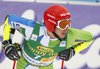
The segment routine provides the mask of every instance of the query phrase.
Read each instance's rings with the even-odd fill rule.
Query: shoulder
[[[85,33],[92,34],[90,32],[83,30],[73,28],[69,28],[69,32],[73,32],[77,34],[80,33]]]
[[[40,37],[42,34],[43,36],[46,31],[46,28],[43,22],[42,24],[41,22],[40,27],[40,35],[39,33]]]
[[[78,29],[70,28],[68,32],[68,33],[73,35],[78,38],[88,39],[89,40],[93,39],[93,37],[91,33],[87,31]]]
[[[45,27],[44,23],[42,21],[40,24],[40,27]]]

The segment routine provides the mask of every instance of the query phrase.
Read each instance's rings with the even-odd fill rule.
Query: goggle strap
[[[59,38],[59,36],[54,32],[52,32],[56,38],[58,38],[60,41],[61,43],[62,39],[63,38]]]

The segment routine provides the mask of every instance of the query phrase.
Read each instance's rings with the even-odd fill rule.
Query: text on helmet
[[[56,24],[56,22],[50,19],[48,19],[48,21],[54,24]]]
[[[59,16],[63,17],[62,16],[70,15],[70,13],[64,13]]]
[[[50,17],[54,19],[55,19],[55,17],[49,14],[46,15]]]

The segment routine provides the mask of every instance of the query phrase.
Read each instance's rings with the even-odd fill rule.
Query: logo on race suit
[[[88,40],[84,40],[76,39],[75,42],[84,42]]]
[[[20,32],[20,24],[16,22],[11,21],[11,25],[14,26],[12,27],[18,29],[16,30]]]
[[[39,65],[44,65],[45,63],[44,62],[40,62]]]
[[[32,34],[31,40],[32,40],[36,41],[38,36],[34,34]]]
[[[41,51],[48,52],[54,52],[54,50],[52,50],[52,49],[40,46],[37,46],[37,49]]]
[[[16,28],[19,32],[20,30],[20,25],[18,24],[16,24]]]
[[[60,47],[65,47],[66,45],[66,41],[62,41],[61,43],[60,41]]]

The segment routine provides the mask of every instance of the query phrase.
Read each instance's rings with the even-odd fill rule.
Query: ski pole
[[[16,61],[15,59],[13,66],[13,69],[15,69]]]
[[[64,60],[62,60],[61,69],[63,69],[64,65]]]

